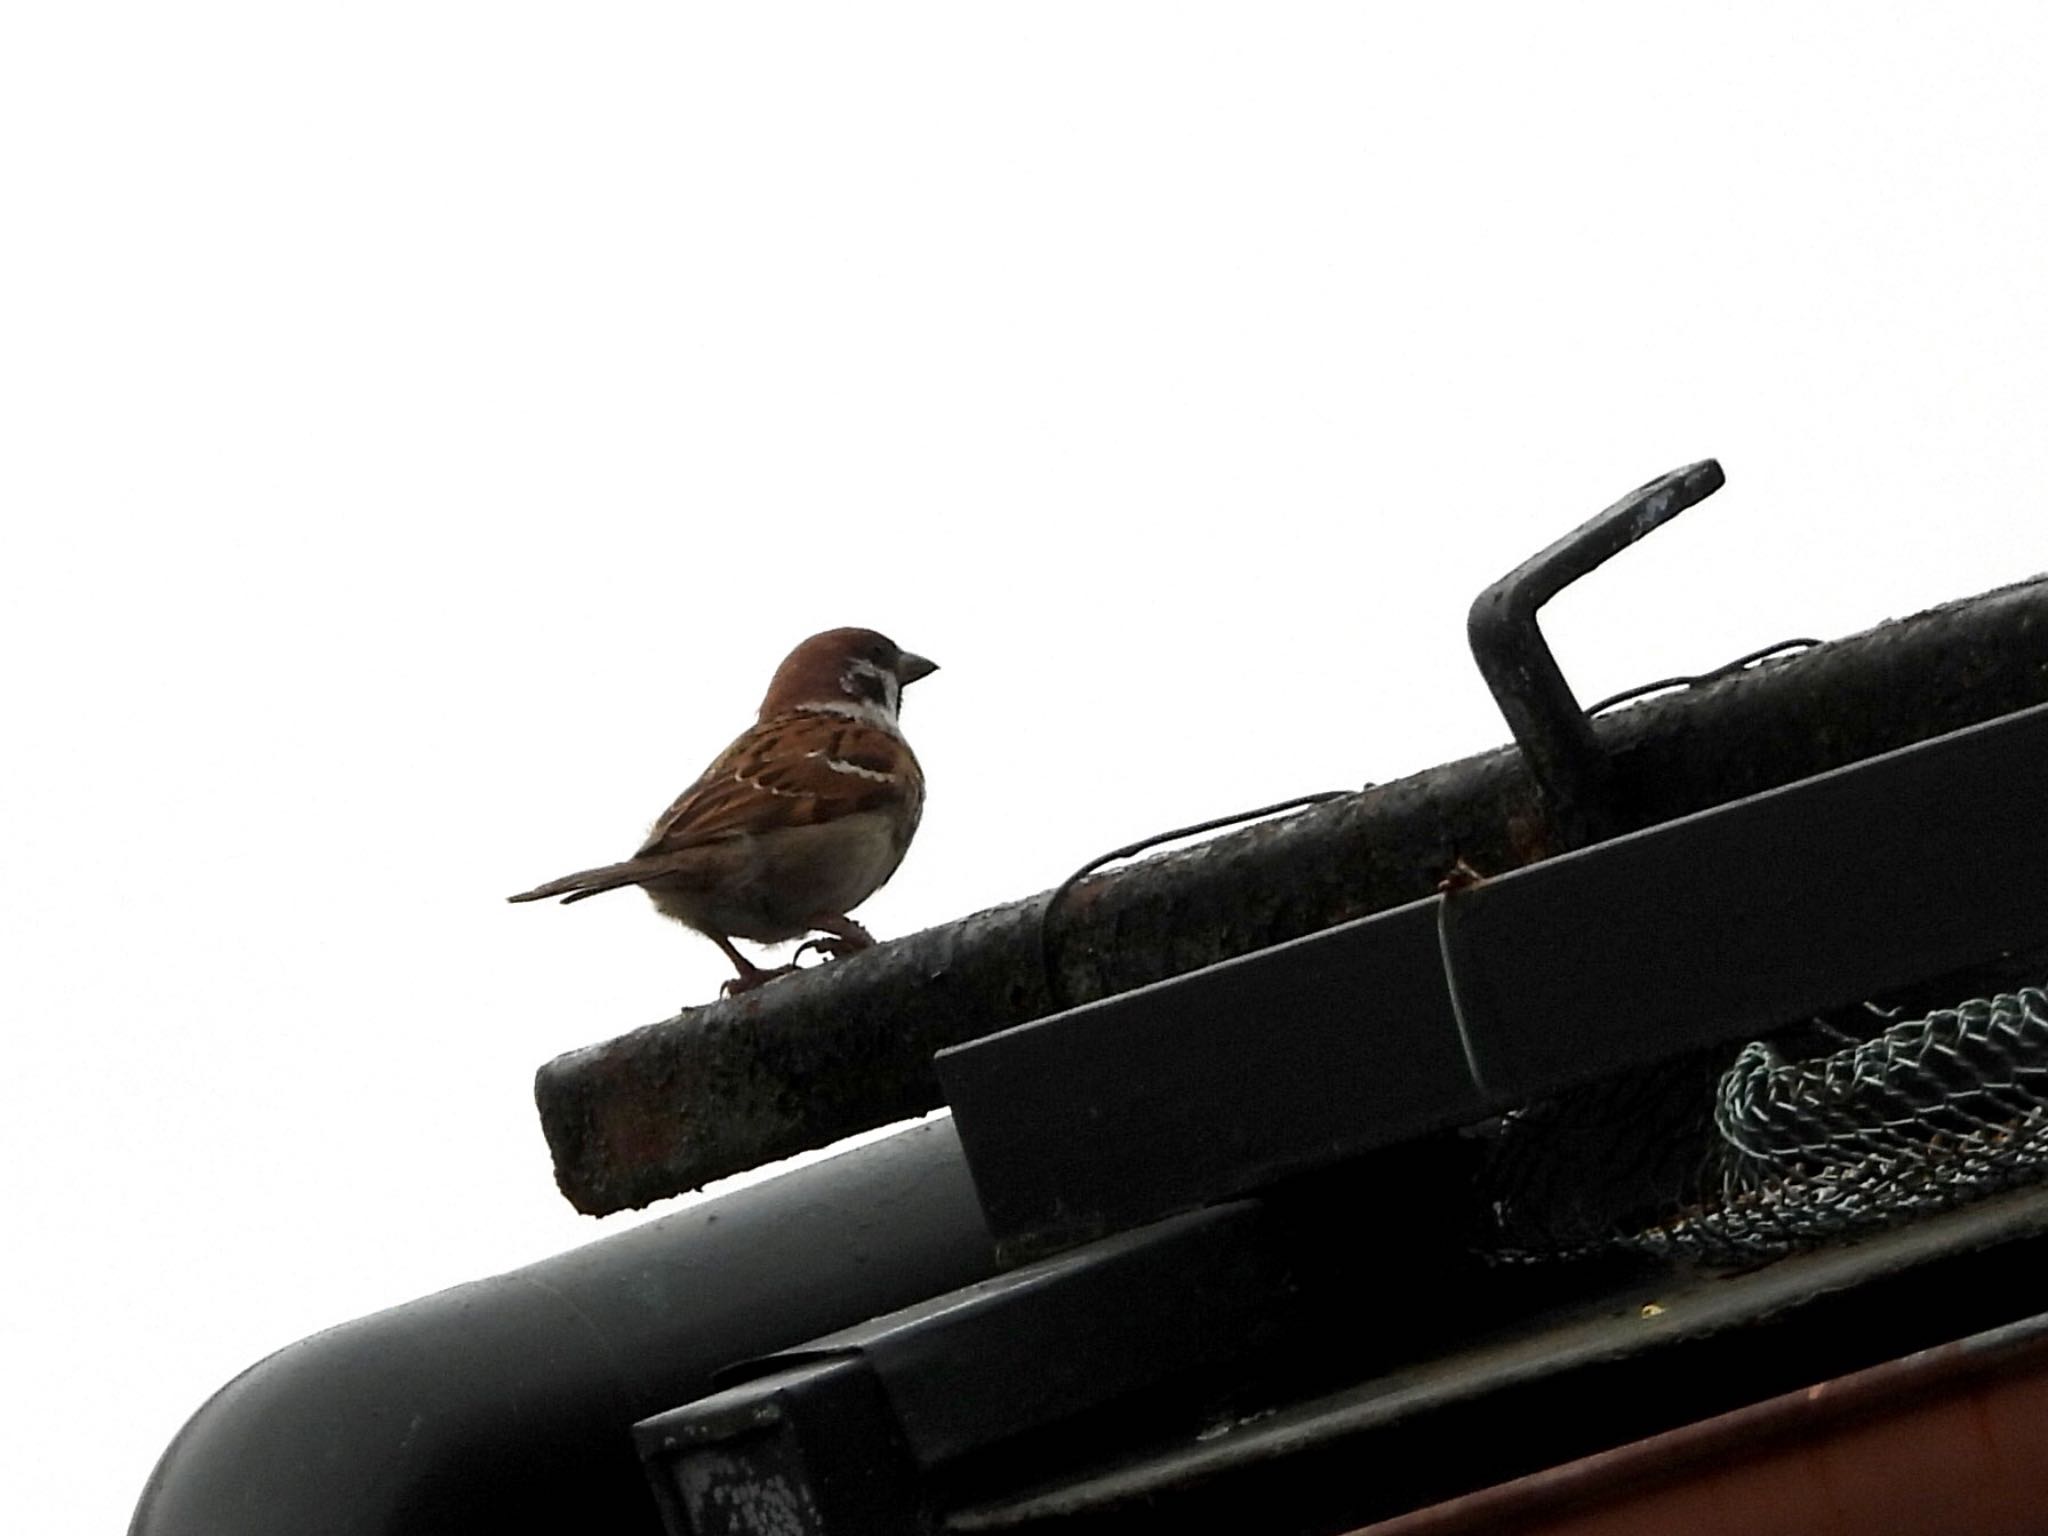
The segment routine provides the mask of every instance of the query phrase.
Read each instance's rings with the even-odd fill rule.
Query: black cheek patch
[[[865,671],[856,671],[846,679],[846,687],[855,696],[867,702],[879,705],[886,704],[887,690],[882,676]]]

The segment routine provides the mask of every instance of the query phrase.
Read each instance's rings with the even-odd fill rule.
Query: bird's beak
[[[907,685],[928,676],[939,669],[936,663],[916,654],[905,652],[900,655],[897,671],[899,685]]]

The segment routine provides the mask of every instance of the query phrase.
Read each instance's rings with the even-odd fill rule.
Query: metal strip
[[[2048,905],[2031,898],[2048,873],[2048,705],[1908,748],[940,1053],[936,1061],[984,1206],[1006,1258],[1044,1252],[1489,1115],[1505,1107],[1721,1041],[1747,1038],[1824,1008],[2048,943]]]

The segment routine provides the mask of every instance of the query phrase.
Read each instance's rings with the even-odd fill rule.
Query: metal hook
[[[1470,650],[1526,760],[1564,847],[1578,847],[1612,833],[1616,824],[1609,763],[1537,624],[1537,611],[1560,591],[1726,483],[1719,463],[1709,459],[1678,469],[1637,489],[1482,592],[1467,615]]]

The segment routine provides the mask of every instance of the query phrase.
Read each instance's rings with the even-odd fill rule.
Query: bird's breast
[[[663,913],[696,929],[762,942],[781,942],[811,931],[813,917],[846,914],[887,881],[901,861],[909,837],[904,817],[877,811],[854,814],[823,823],[744,834],[706,846],[702,877],[670,886],[648,886],[650,896]]]

